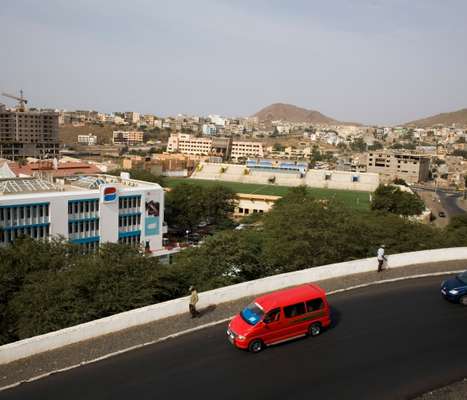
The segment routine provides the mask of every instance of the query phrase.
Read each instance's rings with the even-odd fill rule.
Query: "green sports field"
[[[166,178],[167,186],[172,188],[184,182],[190,184],[208,187],[220,184],[229,188],[237,193],[257,194],[283,196],[289,191],[291,187],[273,185],[273,184],[266,185],[232,182],[213,180],[204,180],[181,178]],[[329,199],[333,198],[343,203],[352,208],[359,210],[368,210],[370,203],[370,192],[365,192],[338,190],[330,189],[308,188],[309,192],[315,197],[319,199]]]

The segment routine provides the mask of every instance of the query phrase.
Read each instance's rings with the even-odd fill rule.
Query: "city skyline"
[[[95,109],[106,112],[132,110],[164,116],[179,114],[249,116],[271,103],[283,102],[319,111],[335,119],[370,124],[397,124],[439,113],[458,110],[467,106],[467,80],[462,72],[467,66],[467,55],[460,50],[467,29],[463,23],[467,14],[467,4],[454,0],[441,4],[434,1],[335,1],[326,4],[295,1],[284,6],[277,1],[235,2],[204,0],[195,4],[186,1],[160,2],[139,1],[131,8],[127,3],[102,1],[96,4],[86,0],[67,5],[51,0],[38,4],[27,0],[4,5],[0,18],[0,34],[7,39],[2,45],[10,60],[0,66],[0,90],[12,93],[22,88],[33,106],[73,109]]]

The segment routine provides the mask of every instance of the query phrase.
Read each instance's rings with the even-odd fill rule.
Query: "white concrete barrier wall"
[[[374,191],[378,186],[380,182],[378,173],[360,173],[344,171],[326,170],[308,170],[302,179],[298,173],[290,173],[271,170],[269,171],[253,169],[249,169],[249,174],[245,176],[244,171],[246,167],[244,165],[228,164],[201,163],[202,171],[196,171],[192,174],[191,179],[219,180],[223,181],[245,183],[271,185],[268,178],[275,177],[275,185],[294,187],[305,184],[310,187],[315,188],[322,188],[340,190],[369,191]],[[352,182],[352,176],[359,176],[358,182]],[[330,180],[324,179],[327,174],[331,176]],[[225,172],[221,173],[221,168],[225,168]]]
[[[185,297],[133,310],[68,328],[23,340],[6,345],[0,346],[0,365],[36,354],[122,330],[179,314],[187,313],[189,300]],[[290,273],[282,274],[212,290],[200,293],[200,307],[231,301],[299,284],[344,276],[352,274],[372,271],[376,270],[376,261],[374,257],[365,259],[327,265]],[[410,265],[467,259],[467,247],[440,249],[389,255],[389,268],[398,268]]]

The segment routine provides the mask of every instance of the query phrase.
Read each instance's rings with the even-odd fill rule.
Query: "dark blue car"
[[[462,304],[462,305],[467,306],[467,271],[464,271],[456,276],[447,280],[442,282],[441,287],[441,292],[444,298],[450,301]]]

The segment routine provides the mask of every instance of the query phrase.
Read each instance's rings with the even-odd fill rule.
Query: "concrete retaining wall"
[[[137,309],[79,325],[5,345],[0,347],[0,364],[8,363],[29,356],[68,345],[164,318],[187,312],[188,298],[181,298]],[[375,270],[376,266],[375,258],[366,259],[328,265],[274,276],[208,291],[200,294],[200,307],[236,300],[243,297],[255,295],[302,283],[313,282],[336,277]],[[389,267],[396,268],[418,264],[467,259],[467,247],[442,249],[397,254],[389,256]]]
[[[274,186],[268,181],[272,177],[276,178],[274,185],[295,187],[296,186],[305,185],[315,188],[321,188],[341,190],[368,191],[373,192],[378,186],[380,182],[378,173],[361,173],[344,171],[326,170],[308,170],[303,178],[299,173],[285,172],[270,170],[262,170],[252,168],[248,169],[245,165],[229,164],[201,163],[199,169],[192,173],[191,179],[217,180],[233,182],[269,185]],[[248,175],[243,174],[246,169],[250,171]],[[221,168],[226,171],[221,173]]]

